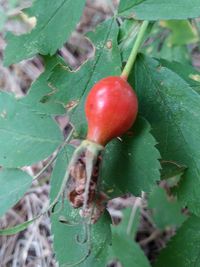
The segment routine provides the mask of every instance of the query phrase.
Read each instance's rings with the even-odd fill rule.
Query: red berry
[[[122,135],[131,127],[135,120],[137,115],[138,109],[138,104],[137,97],[131,86],[129,84],[125,79],[119,76],[111,76],[106,78],[105,78],[96,83],[89,93],[87,97],[85,106],[86,116],[88,123],[88,130],[87,139],[96,143],[100,144],[104,146],[112,139]]]

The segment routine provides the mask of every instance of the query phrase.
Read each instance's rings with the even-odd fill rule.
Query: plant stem
[[[33,181],[39,178],[42,173],[43,175],[43,173],[56,159],[58,155],[58,154],[65,146],[69,141],[74,131],[74,130],[73,126],[70,132],[62,145],[61,144],[57,151],[55,156],[53,156],[45,166],[33,177]]]
[[[144,35],[149,23],[148,21],[143,21],[142,25],[141,26],[135,42],[134,43],[133,47],[127,62],[122,72],[121,77],[122,77],[127,80],[128,77],[135,61],[137,54],[143,41]]]
[[[138,208],[140,208],[142,203],[142,199],[138,197],[137,197],[132,207],[132,209],[129,219],[127,228],[126,232],[129,237],[131,234],[132,229],[134,221],[135,216]]]

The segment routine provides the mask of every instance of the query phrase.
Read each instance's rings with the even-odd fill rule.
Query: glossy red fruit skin
[[[138,102],[137,97],[131,86],[129,84],[125,79],[119,76],[111,76],[103,79],[97,82],[91,90],[88,95],[86,100],[85,107],[86,116],[88,123],[88,127],[87,140],[97,143],[104,146],[112,139],[122,135],[132,126],[136,118],[138,110]]]

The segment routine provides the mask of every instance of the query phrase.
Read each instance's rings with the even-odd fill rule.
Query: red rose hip
[[[88,127],[87,140],[97,143],[104,146],[112,139],[122,135],[132,126],[136,118],[138,110],[138,104],[137,97],[131,86],[129,84],[125,79],[119,76],[111,76],[106,78],[105,78],[96,83],[89,93],[86,100],[85,107],[86,116],[88,123]]]

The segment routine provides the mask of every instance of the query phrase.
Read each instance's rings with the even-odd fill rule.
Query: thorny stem
[[[121,77],[123,77],[126,81],[128,77],[135,61],[136,57],[141,46],[144,38],[145,33],[149,23],[149,21],[143,21],[142,25],[141,26],[135,42],[134,44],[131,52],[127,62],[122,72]]]

